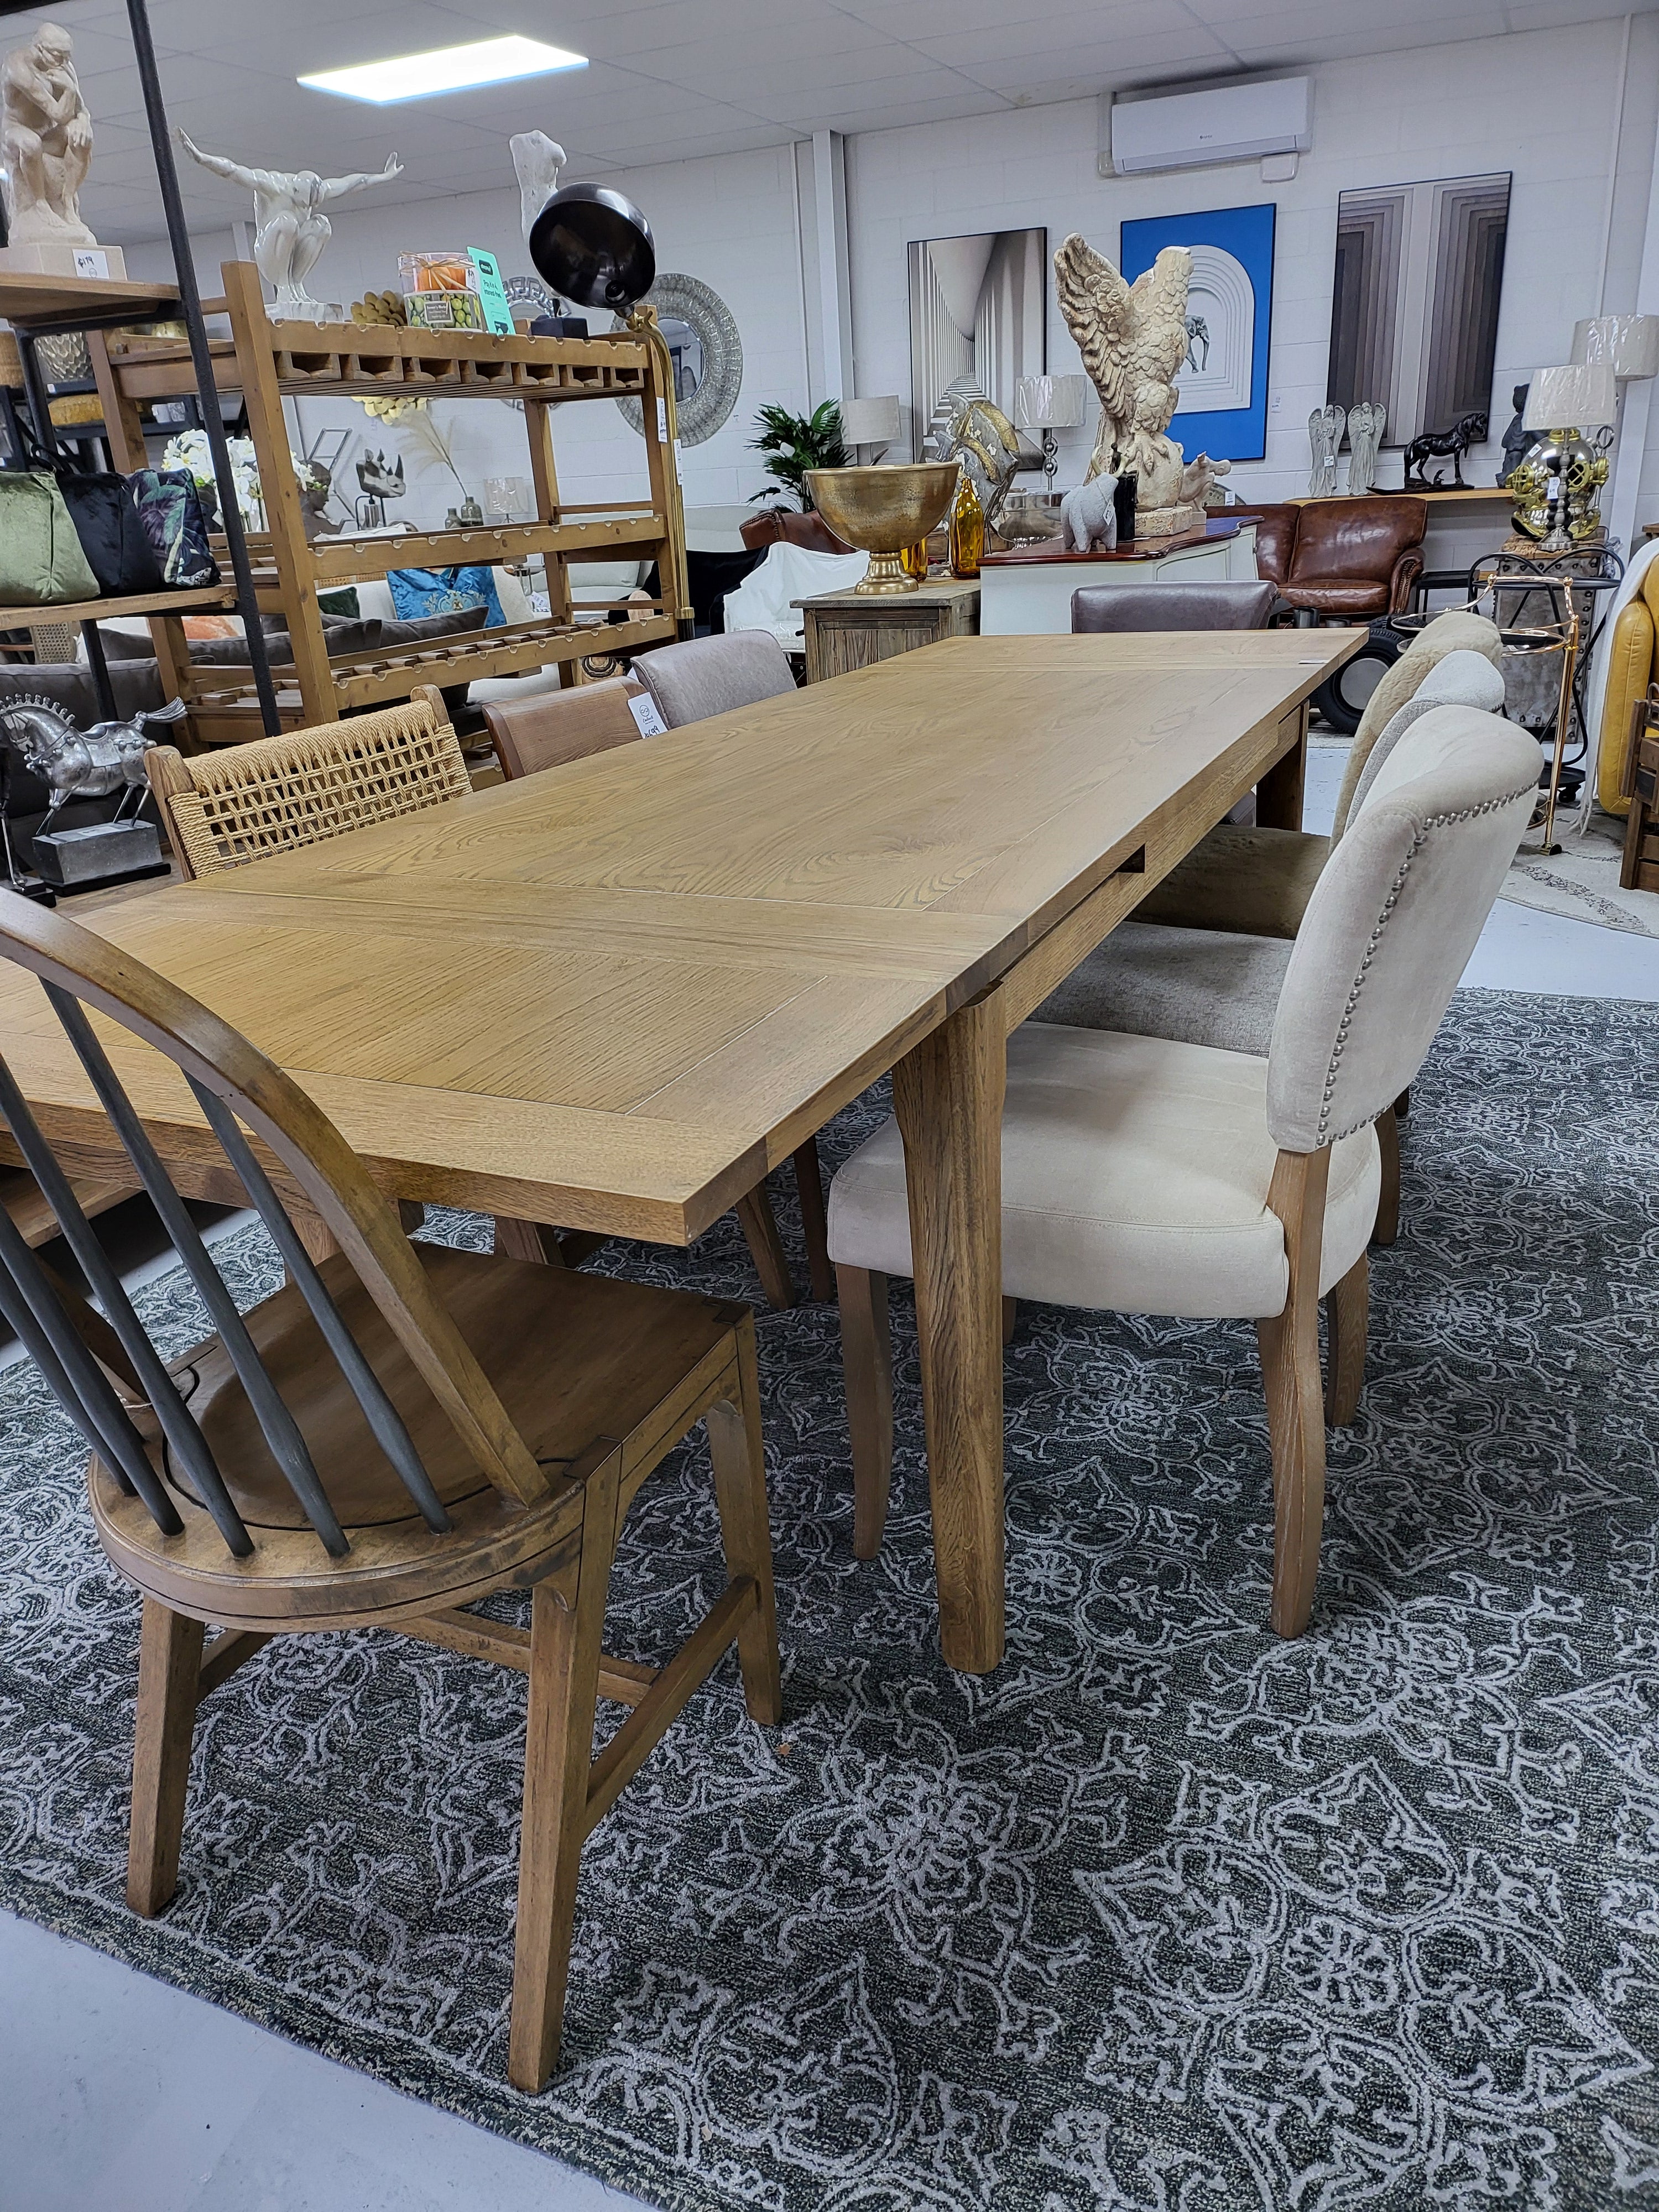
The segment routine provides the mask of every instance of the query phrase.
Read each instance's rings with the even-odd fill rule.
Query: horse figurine
[[[1462,459],[1474,445],[1486,440],[1489,418],[1485,412],[1472,412],[1461,417],[1450,428],[1423,434],[1405,448],[1403,490],[1409,492],[1447,489],[1467,489],[1461,471]],[[1423,465],[1431,458],[1453,458],[1455,471],[1452,485],[1443,487],[1443,471],[1437,471],[1431,481],[1426,478]]]
[[[175,700],[158,710],[145,710],[129,721],[102,721],[83,732],[60,707],[40,696],[26,696],[0,705],[0,732],[18,752],[27,769],[47,782],[50,806],[36,835],[46,833],[59,810],[72,799],[99,799],[121,791],[115,819],[121,819],[130,793],[146,788],[145,753],[156,740],[146,732],[147,723],[174,724],[188,713],[185,702]]]

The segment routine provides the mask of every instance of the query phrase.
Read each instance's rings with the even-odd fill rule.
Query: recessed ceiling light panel
[[[515,35],[300,76],[296,82],[307,88],[380,104],[432,96],[542,74],[587,66],[587,58],[526,38]]]

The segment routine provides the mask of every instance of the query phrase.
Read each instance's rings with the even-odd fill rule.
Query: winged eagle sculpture
[[[1179,404],[1176,377],[1189,356],[1188,299],[1193,256],[1185,247],[1168,246],[1132,285],[1079,234],[1072,234],[1054,255],[1057,297],[1101,402],[1102,417],[1087,478],[1133,473],[1137,478],[1136,532],[1142,537],[1177,537],[1202,526],[1207,494],[1231,464],[1200,456],[1190,465],[1166,431]]]

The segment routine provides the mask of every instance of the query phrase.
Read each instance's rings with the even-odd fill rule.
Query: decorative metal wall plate
[[[506,295],[511,306],[529,308],[535,318],[557,316],[562,311],[561,303],[538,277],[527,276],[507,277],[503,283]]]
[[[695,349],[701,351],[701,362],[695,389],[677,400],[678,434],[684,446],[697,445],[712,437],[729,418],[738,398],[743,370],[742,346],[735,321],[722,300],[711,288],[690,275],[659,273],[643,301],[653,307],[674,351],[672,322],[685,325],[690,338],[676,357],[682,360]],[[618,408],[633,429],[643,435],[643,410],[641,399],[619,399]],[[624,327],[620,317],[613,326]]]

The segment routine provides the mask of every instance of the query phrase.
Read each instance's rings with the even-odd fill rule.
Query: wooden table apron
[[[950,640],[798,693],[232,872],[97,912],[97,930],[202,998],[289,1070],[334,1120],[391,1195],[654,1241],[689,1243],[832,1115],[890,1068],[907,1153],[944,1653],[958,1668],[987,1671],[1003,1651],[1000,1133],[1006,1036],[1253,786],[1269,819],[1298,817],[1308,696],[1364,638],[1359,630]],[[33,977],[0,974],[0,1041],[24,1092],[69,1160],[94,1167],[111,1157],[110,1128]],[[100,1018],[104,1042],[180,1186],[205,1196],[238,1196],[183,1079],[169,1062]]]

